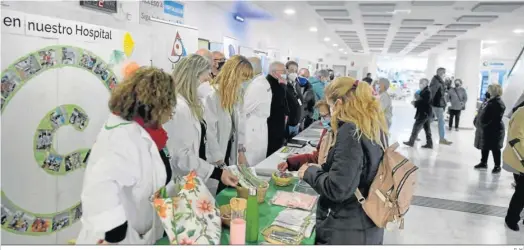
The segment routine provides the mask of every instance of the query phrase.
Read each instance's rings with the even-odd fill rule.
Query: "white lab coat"
[[[160,156],[158,148],[148,133],[138,123],[127,121],[118,116],[110,114],[106,123],[97,136],[96,142],[92,148],[85,173],[81,198],[83,211],[82,222],[82,227],[76,242],[78,244],[96,244],[100,239],[104,239],[105,233],[127,221],[128,225],[126,238],[118,244],[146,245],[153,244],[163,236],[163,227],[149,200],[152,195],[165,184],[167,177],[164,164]]]
[[[244,119],[239,119],[240,115],[240,110],[242,106],[239,104],[234,105],[232,114],[230,114],[221,107],[219,94],[217,90],[213,88],[213,92],[207,96],[205,101],[204,118],[207,124],[206,139],[207,137],[206,152],[207,161],[213,163],[221,160],[225,160],[226,152],[229,139],[233,136],[231,151],[229,161],[230,165],[237,165],[237,149],[239,144],[244,144],[245,134]]]
[[[199,153],[201,134],[201,127],[200,122],[192,113],[185,98],[180,95],[177,95],[177,104],[172,119],[165,124],[164,125],[169,137],[167,144],[168,149],[171,154],[172,158],[171,164],[174,168],[175,175],[186,175],[192,170],[196,171],[197,175],[205,181],[207,181],[211,175],[215,167],[199,157]]]
[[[205,98],[210,94],[213,93],[213,89],[214,90],[209,81],[207,81],[205,82],[200,84],[198,88],[197,89],[197,93],[200,100],[204,103],[205,102]]]
[[[269,117],[271,108],[272,93],[270,85],[266,78],[262,75],[259,75],[248,85],[245,94],[242,113],[241,117],[245,119],[245,145],[246,151],[245,155],[250,166],[254,166],[266,158],[267,151],[268,137],[267,118]]]

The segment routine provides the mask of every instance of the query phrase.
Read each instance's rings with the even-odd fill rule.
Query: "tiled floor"
[[[432,127],[432,131],[435,148],[431,150],[419,148],[426,141],[423,131],[418,136],[423,140],[418,142],[415,148],[401,146],[398,150],[407,156],[419,166],[418,181],[416,195],[447,200],[460,201],[497,206],[506,208],[513,193],[511,185],[513,181],[512,175],[504,171],[500,174],[494,175],[489,171],[477,171],[472,168],[480,160],[480,152],[473,147],[474,135],[474,130],[447,131],[447,139],[453,141],[453,145],[447,146],[438,145],[438,130],[435,122]],[[385,232],[385,244],[524,244],[524,229],[520,232],[514,232],[504,227],[503,217],[481,215],[472,213],[418,206],[412,206],[407,216],[404,231]],[[403,102],[395,102],[393,123],[391,140],[401,142],[406,141],[409,137],[413,123],[414,110],[412,106]],[[493,166],[491,157],[489,164],[491,170]],[[431,202],[439,202],[438,199]],[[470,121],[460,121],[465,123]]]

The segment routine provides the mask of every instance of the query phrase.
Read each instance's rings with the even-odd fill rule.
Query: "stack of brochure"
[[[315,218],[316,220],[315,212],[306,211],[297,209],[287,208],[279,213],[272,225],[280,226],[281,227],[292,230],[296,232],[304,234],[304,236],[308,238],[310,237],[315,226]]]

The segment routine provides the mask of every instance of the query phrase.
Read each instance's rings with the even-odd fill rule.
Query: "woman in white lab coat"
[[[205,104],[204,115],[208,128],[206,136],[207,140],[206,151],[207,161],[218,165],[223,164],[227,165],[246,164],[244,141],[245,141],[245,118],[240,117],[242,106],[243,90],[253,76],[253,68],[250,62],[243,56],[236,55],[227,60],[217,76],[213,80],[214,91],[206,97]],[[218,193],[226,187],[220,182],[216,192]]]
[[[234,186],[237,184],[237,180],[231,172],[227,170],[222,170],[222,165],[208,163],[206,160],[205,149],[206,124],[203,118],[204,116],[203,105],[198,97],[197,90],[198,86],[210,77],[211,67],[208,60],[199,55],[194,54],[184,58],[176,64],[173,74],[176,85],[177,98],[178,102],[175,108],[175,113],[170,121],[163,126],[167,131],[169,138],[167,145],[169,151],[172,155],[172,163],[176,175],[184,175],[188,173],[192,170],[196,171],[197,175],[205,181],[211,178],[219,180],[227,185]]]
[[[262,70],[260,58],[256,57],[252,57],[248,59],[252,64],[255,77],[251,83],[246,88],[243,104],[243,113],[241,117],[245,117],[245,145],[246,150],[245,155],[248,163],[252,166],[254,166],[265,159],[267,154],[268,136],[267,119],[270,114],[272,95],[271,87],[265,76],[262,74]]]
[[[167,134],[161,126],[170,119],[176,102],[175,86],[171,76],[154,67],[142,67],[128,77],[112,91],[109,102],[110,116],[99,133],[90,153],[85,173],[81,197],[83,212],[81,230],[76,242],[78,244],[130,244],[135,245],[154,244],[163,234],[163,228],[149,200],[154,193],[171,180],[172,170],[166,155],[159,152],[166,146]]]

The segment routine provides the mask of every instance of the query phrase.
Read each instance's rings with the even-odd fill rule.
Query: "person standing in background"
[[[393,111],[392,113],[393,106],[392,108],[392,102],[391,98],[387,92],[390,86],[390,83],[388,79],[384,78],[380,78],[378,82],[378,87],[377,87],[379,95],[380,102],[385,116],[388,127],[388,130],[391,126],[392,122]]]
[[[208,94],[212,92],[212,88],[210,82],[212,79],[212,77],[211,70],[209,75],[206,79],[202,79],[205,81],[203,83],[199,85],[197,90],[198,94],[198,97],[203,101]],[[205,49],[199,49],[194,53],[201,56],[205,58],[209,61],[210,67],[210,69],[213,69],[214,62],[213,59],[213,55],[209,50]]]
[[[370,84],[372,84],[373,80],[371,77],[372,75],[371,73],[367,73],[366,77],[362,79],[364,81]]]
[[[432,79],[430,83],[431,97],[433,110],[438,120],[438,127],[440,139],[439,143],[445,145],[450,145],[453,143],[445,139],[445,125],[444,110],[446,106],[446,98],[445,100],[446,93],[446,89],[444,79],[446,72],[446,68],[439,68],[436,75]]]
[[[248,165],[245,155],[246,150],[245,145],[245,120],[241,115],[243,107],[242,102],[245,89],[253,77],[253,68],[250,62],[244,56],[236,55],[227,60],[220,72],[213,80],[212,84],[214,91],[206,97],[204,109],[204,118],[207,124],[207,130],[206,137],[207,141],[206,148],[206,153],[207,161],[217,165]],[[226,186],[219,183],[217,194]]]
[[[462,86],[462,80],[456,79],[454,82],[455,86],[451,88],[448,92],[448,98],[451,104],[449,108],[449,112],[450,116],[449,121],[449,130],[453,129],[452,128],[453,121],[455,121],[455,130],[458,131],[459,129],[460,115],[462,110],[465,110],[465,106],[467,101],[467,95],[466,91]]]
[[[328,69],[329,76],[329,80],[326,82],[330,82],[334,80],[335,79],[335,75],[333,70],[332,69]]]
[[[324,98],[324,90],[326,85],[329,80],[329,73],[327,70],[323,69],[316,72],[314,77],[309,77],[309,81],[312,87],[312,89],[315,95],[315,100],[323,100]],[[318,109],[315,108],[313,117],[314,121],[319,119],[319,114]]]
[[[308,80],[310,76],[309,70],[305,68],[299,69],[299,74],[297,80],[297,90],[302,96],[302,113],[301,126],[303,130],[310,126],[313,122],[314,109],[316,104],[315,95],[313,91],[312,87]]]
[[[177,98],[178,102],[171,120],[164,125],[167,131],[169,138],[167,146],[172,155],[172,165],[175,169],[178,175],[184,175],[194,170],[199,177],[206,182],[210,178],[218,180],[221,186],[235,186],[237,179],[229,170],[223,170],[223,166],[217,162],[214,164],[206,161],[206,139],[207,127],[204,118],[204,108],[202,103],[196,92],[198,86],[205,83],[209,76],[211,70],[211,66],[208,60],[201,56],[195,54],[184,58],[176,64],[173,73],[173,77],[176,83]]]
[[[302,105],[302,96],[297,93],[297,88],[298,68],[298,64],[293,61],[288,61],[285,66],[288,74],[287,76],[286,93],[286,97],[289,113],[287,121],[286,139],[291,139],[299,133],[301,119]]]
[[[430,124],[433,116],[431,102],[431,91],[429,85],[429,79],[424,78],[419,81],[419,86],[421,90],[419,94],[415,96],[415,101],[412,102],[416,109],[415,121],[409,141],[403,143],[408,146],[413,147],[416,140],[421,129],[424,128],[426,135],[426,144],[421,147],[430,149],[433,148],[433,144],[431,131]]]
[[[495,165],[492,171],[493,174],[498,174],[501,170],[501,150],[503,147],[503,142],[505,135],[505,127],[502,120],[505,110],[505,106],[501,99],[502,91],[502,87],[497,84],[490,84],[486,94],[486,101],[481,106],[477,116],[474,120],[474,124],[476,129],[475,134],[475,139],[474,144],[477,149],[481,150],[482,157],[481,162],[474,167],[476,169],[487,169],[487,163],[490,150],[492,153]]]
[[[225,57],[223,53],[219,51],[214,51],[212,52],[213,58],[213,62],[212,73],[211,71],[212,78],[215,78],[218,74],[220,70],[225,63],[226,61]]]
[[[246,151],[245,155],[250,166],[254,166],[266,158],[268,142],[268,127],[267,120],[270,115],[272,94],[270,85],[266,78],[262,73],[261,59],[257,57],[251,57],[249,60],[253,68],[254,79],[247,87],[244,98],[243,107],[241,118],[246,120],[245,123],[245,143]]]
[[[272,94],[270,114],[267,120],[268,132],[268,147],[266,156],[270,156],[284,145],[286,125],[286,116],[289,112],[286,103],[286,97],[285,86],[287,82],[286,79],[286,72],[285,65],[280,62],[273,62],[270,66],[270,71],[266,78],[270,85]]]

